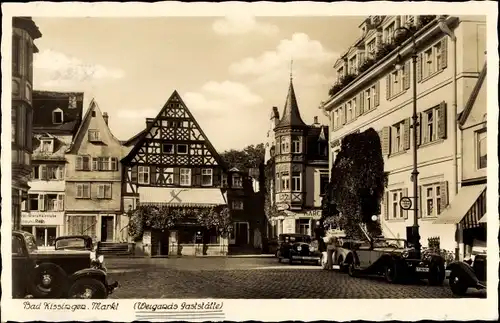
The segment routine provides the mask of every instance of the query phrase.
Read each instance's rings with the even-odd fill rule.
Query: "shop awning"
[[[461,187],[458,193],[454,198],[452,202],[443,211],[439,216],[439,218],[433,224],[456,224],[461,222],[461,221],[476,201],[486,188],[486,184],[477,185],[465,186]]]
[[[151,204],[160,205],[166,204],[178,207],[209,207],[227,204],[226,194],[222,193],[221,189],[217,188],[177,188],[155,187],[140,187],[139,192],[139,200],[140,204],[145,205]]]

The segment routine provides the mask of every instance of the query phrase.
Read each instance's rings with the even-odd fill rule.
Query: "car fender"
[[[474,285],[478,283],[479,282],[474,271],[470,265],[464,262],[456,261],[447,266],[447,270],[451,271],[450,276],[452,272],[453,273],[456,273],[461,275],[463,280],[464,278],[469,284]]]
[[[347,251],[344,261],[345,265],[346,264],[350,262],[350,259],[354,260],[354,263],[357,265],[359,265],[359,259],[355,251],[349,251],[348,253]]]
[[[107,285],[107,281],[106,280],[107,274],[103,270],[94,268],[86,268],[81,270],[80,270],[71,275],[71,281],[73,282],[79,279],[84,278],[92,278],[100,281]]]

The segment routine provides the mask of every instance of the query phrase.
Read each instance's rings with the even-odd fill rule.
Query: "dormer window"
[[[49,153],[53,153],[54,141],[53,139],[41,139],[40,144],[40,151],[42,152]]]
[[[62,124],[63,122],[63,112],[62,110],[58,108],[52,112],[52,118],[53,124]]]
[[[77,106],[77,100],[76,96],[71,96],[69,97],[69,101],[68,108],[71,109],[75,109]]]

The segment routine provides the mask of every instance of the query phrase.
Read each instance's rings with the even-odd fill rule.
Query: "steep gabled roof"
[[[162,115],[167,111],[169,103],[175,98],[182,104],[183,108],[191,120],[198,129],[205,140],[207,147],[212,153],[214,158],[221,167],[225,170],[227,170],[227,166],[202,129],[177,91],[175,90],[171,95],[155,118],[148,125],[144,131],[138,134],[140,136],[134,146],[126,156],[122,158],[121,162],[127,163],[131,161],[135,156],[145,141],[146,137]],[[129,141],[137,139],[132,137]]]
[[[282,117],[278,124],[275,128],[292,127],[308,127],[301,118],[294,89],[293,82],[292,78],[290,78],[289,88],[286,100]]]
[[[486,61],[479,75],[476,83],[462,112],[459,114],[458,121],[460,127],[464,125],[472,109],[480,91],[483,84],[486,78],[487,70],[487,66]]]
[[[125,146],[129,146],[135,144],[133,143],[138,141],[141,136],[145,135],[146,131],[147,132],[145,128],[138,133],[132,137],[125,141],[122,141],[122,144]]]

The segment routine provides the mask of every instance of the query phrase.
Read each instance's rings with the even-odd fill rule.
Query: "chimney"
[[[318,121],[318,116],[314,116],[314,121],[313,126],[317,127],[321,126],[320,125]]]
[[[103,113],[102,115],[104,120],[106,124],[107,126],[108,124],[109,117],[107,112],[103,112]]]

